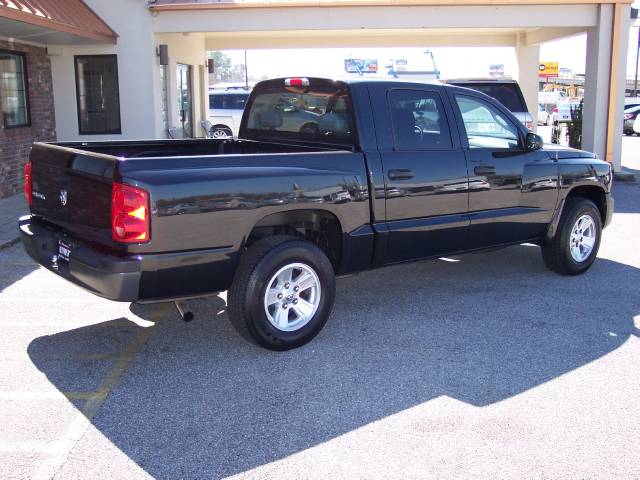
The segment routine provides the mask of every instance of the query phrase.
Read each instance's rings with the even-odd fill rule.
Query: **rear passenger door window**
[[[395,149],[402,151],[438,150],[452,148],[451,136],[444,110],[441,100],[437,93],[428,91],[396,89],[389,92],[389,109],[391,114],[392,126]]]

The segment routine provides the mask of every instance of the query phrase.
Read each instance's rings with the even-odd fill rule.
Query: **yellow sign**
[[[558,76],[559,68],[558,62],[543,62],[539,64],[539,76],[556,77]]]

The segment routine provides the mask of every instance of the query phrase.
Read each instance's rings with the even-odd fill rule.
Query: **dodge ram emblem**
[[[68,198],[68,194],[66,190],[61,190],[59,196],[60,201],[62,206],[66,206]]]

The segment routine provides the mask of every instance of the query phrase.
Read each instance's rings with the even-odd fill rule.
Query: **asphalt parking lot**
[[[0,478],[120,479],[155,478],[266,478],[270,479],[335,478],[640,478],[640,183],[615,185],[616,213],[612,225],[605,231],[598,261],[586,275],[567,279],[545,270],[537,247],[521,246],[493,252],[393,267],[339,280],[336,308],[324,331],[309,346],[281,354],[259,349],[243,341],[227,323],[224,297],[188,302],[197,317],[191,324],[182,324],[171,305],[133,306],[101,300],[36,267],[17,246],[0,251]],[[640,162],[630,156],[640,150],[640,138],[624,139],[630,167],[640,174]]]

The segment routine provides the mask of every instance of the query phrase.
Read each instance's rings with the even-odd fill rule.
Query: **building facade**
[[[2,102],[2,126],[0,130],[0,197],[11,195],[21,190],[23,182],[22,171],[32,143],[36,141],[51,141],[56,139],[51,65],[46,48],[0,40],[0,102]]]
[[[472,0],[467,1],[419,0],[331,0],[241,1],[185,0],[64,0],[0,0],[0,51],[16,52],[25,65],[26,94],[21,97],[13,87],[0,87],[0,96],[11,96],[12,102],[2,101],[4,116],[14,118],[27,97],[29,124],[1,128],[0,197],[19,191],[22,169],[32,140],[84,141],[133,139],[202,136],[200,122],[208,117],[208,89],[206,58],[207,50],[273,48],[435,46],[512,46],[516,52],[519,70],[518,79],[532,114],[537,114],[539,50],[543,42],[587,32],[583,146],[620,168],[622,116],[631,0]],[[0,69],[16,69],[20,59],[0,62]]]
[[[57,139],[56,125],[54,81],[50,45],[70,46],[75,44],[116,43],[117,36],[82,0],[67,0],[63,3],[52,0],[0,0],[0,105],[2,115],[0,119],[0,198],[20,192],[23,184],[23,171],[32,143],[36,141],[53,141]]]

